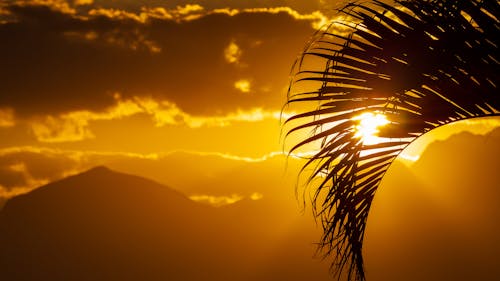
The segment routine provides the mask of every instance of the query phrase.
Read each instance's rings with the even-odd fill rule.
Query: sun
[[[386,125],[390,123],[385,115],[379,113],[375,114],[370,112],[366,112],[351,119],[359,122],[357,126],[355,126],[355,137],[361,138],[364,144],[369,145],[376,144],[380,143],[383,138],[378,137],[377,134],[379,131],[379,127]]]

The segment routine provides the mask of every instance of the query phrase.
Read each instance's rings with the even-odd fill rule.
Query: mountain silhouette
[[[421,155],[419,160],[405,170],[401,164],[391,166],[375,197],[368,221],[364,247],[365,252],[367,281],[432,281],[453,280],[458,281],[481,280],[497,280],[499,275],[500,261],[498,257],[500,253],[500,243],[498,239],[500,232],[500,188],[500,175],[497,170],[500,165],[500,128],[484,136],[463,132],[453,135],[448,140],[432,142]]]
[[[467,132],[458,133],[443,141],[437,141],[430,144],[413,167],[413,171],[418,175],[427,175],[421,178],[428,184],[435,187],[446,185],[452,185],[456,187],[455,192],[460,191],[463,187],[467,188],[473,186],[490,186],[496,191],[500,185],[500,173],[498,173],[498,168],[500,164],[500,127],[485,135],[477,135]],[[466,177],[454,176],[456,175],[467,175]],[[429,175],[437,175],[433,177]]]
[[[97,167],[81,174],[66,178],[9,200],[0,214],[0,279],[24,281],[45,280],[95,280],[171,280],[304,280],[312,276],[316,280],[328,280],[327,264],[311,258],[315,247],[311,244],[318,237],[310,218],[291,211],[273,209],[273,202],[244,201],[237,205],[217,208],[192,201],[182,194],[169,188],[144,178],[116,172],[104,167]]]
[[[100,167],[49,184],[9,200],[0,214],[0,280],[31,281],[49,280],[100,281],[156,280],[251,281],[276,281],[331,280],[328,274],[329,262],[312,258],[321,230],[314,222],[309,213],[302,215],[289,184],[280,181],[297,179],[284,177],[280,174],[266,184],[264,180],[277,170],[272,161],[264,168],[258,169],[257,162],[239,165],[225,160],[223,170],[209,173],[240,179],[210,181],[192,182],[186,191],[207,192],[218,186],[220,194],[228,194],[241,188],[248,193],[255,191],[263,193],[264,197],[256,201],[246,198],[234,204],[217,208],[190,200],[182,193],[154,181]],[[410,166],[394,161],[377,193],[367,224],[365,251],[368,281],[471,280],[478,276],[485,280],[495,279],[500,245],[497,240],[500,229],[497,222],[500,214],[498,204],[500,175],[496,170],[500,163],[499,141],[500,128],[485,136],[462,133],[429,145],[417,162]],[[176,178],[167,174],[179,171],[165,168],[165,179]],[[239,177],[245,170],[251,170],[247,177]]]

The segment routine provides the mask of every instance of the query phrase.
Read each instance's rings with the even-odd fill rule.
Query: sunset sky
[[[113,157],[132,159],[158,159],[177,151],[208,155],[216,155],[240,161],[252,161],[262,159],[282,150],[284,145],[280,140],[280,114],[285,101],[291,65],[315,29],[327,21],[327,5],[314,1],[55,1],[2,1],[0,11],[1,62],[0,105],[0,185],[5,192],[21,191],[108,161]]]
[[[284,141],[282,122],[298,109],[285,107],[292,65],[314,32],[324,24],[340,16],[333,11],[347,1],[340,0],[176,0],[172,1],[150,0],[1,0],[0,8],[0,208],[5,200],[56,180],[102,165],[118,171],[147,177],[178,190],[192,199],[219,207],[244,200],[257,201],[284,193],[293,204],[297,204],[294,192],[300,161],[295,157],[286,158],[287,147],[307,135],[296,134]],[[500,118],[482,118],[460,122],[440,128],[419,139],[401,154],[399,161],[416,171],[430,171],[417,161],[427,147],[461,133],[479,147],[484,136],[500,127]],[[405,181],[401,179],[389,179],[388,183]]]
[[[239,161],[260,161],[281,153],[284,147],[280,118],[286,118],[290,112],[283,111],[291,66],[315,30],[336,16],[332,9],[340,6],[342,1],[282,1],[274,0],[230,1],[151,1],[33,0],[29,1],[2,1],[0,5],[0,140],[0,187],[4,197],[12,195],[99,164],[108,164],[116,157],[133,161],[142,159],[159,160],[172,153],[181,151],[201,155],[213,155]],[[498,125],[498,121],[480,121],[478,126],[457,125],[455,132],[464,129],[483,134]],[[424,144],[406,152],[407,159],[416,159]],[[450,134],[443,132],[441,140]]]

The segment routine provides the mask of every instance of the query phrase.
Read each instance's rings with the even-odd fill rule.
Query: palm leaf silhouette
[[[500,43],[500,3],[496,0],[398,0],[391,5],[375,0],[364,3],[350,3],[340,10],[349,20],[345,22],[334,22],[314,35],[312,40],[294,66],[294,75],[290,86],[287,105],[298,104],[308,108],[288,119],[285,124],[293,124],[287,135],[307,129],[313,133],[291,148],[290,153],[314,142],[320,142],[319,150],[307,162],[302,171],[312,170],[308,178],[308,186],[313,188],[312,202],[314,214],[322,223],[323,233],[320,248],[325,257],[333,256],[332,270],[339,280],[344,274],[348,280],[365,280],[362,252],[363,238],[369,210],[376,191],[387,169],[403,149],[418,137],[437,127],[463,119],[499,115],[500,101],[497,86],[499,82],[499,64],[498,47]],[[379,130],[379,135],[385,141],[375,144],[365,144],[362,139],[356,136],[357,116],[366,112],[385,115],[390,123]],[[343,27],[344,32],[339,32],[339,26]]]

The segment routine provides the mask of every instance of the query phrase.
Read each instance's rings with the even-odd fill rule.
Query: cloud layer
[[[149,97],[170,102],[184,112],[193,115],[224,115],[238,108],[245,110],[256,107],[279,109],[285,98],[284,91],[288,83],[288,73],[292,63],[313,31],[312,25],[326,20],[321,13],[302,14],[290,8],[257,8],[208,10],[199,5],[180,6],[173,9],[158,7],[144,7],[138,12],[85,5],[75,6],[63,1],[39,1],[15,2],[2,8],[4,21],[0,26],[0,58],[2,62],[0,92],[5,93],[0,96],[0,108],[12,109],[21,119],[27,116],[65,113],[75,111],[102,111],[114,104],[114,93],[118,92],[124,97]],[[234,87],[242,81],[251,81],[251,86]],[[8,124],[2,110],[2,124]],[[241,96],[241,91],[249,93]]]

